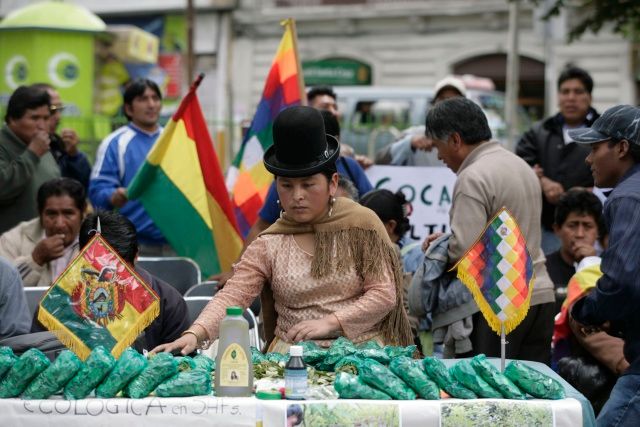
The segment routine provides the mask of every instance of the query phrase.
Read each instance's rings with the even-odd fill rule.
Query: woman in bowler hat
[[[218,336],[220,322],[225,314],[225,308],[232,305],[247,307],[261,294],[264,326],[269,351],[287,352],[290,344],[312,339],[322,346],[329,346],[336,337],[343,336],[357,343],[374,339],[381,344],[408,345],[412,343],[411,331],[402,300],[402,266],[382,223],[373,212],[346,198],[335,196],[338,179],[335,162],[339,155],[339,143],[334,137],[327,135],[321,113],[310,107],[298,106],[285,109],[276,117],[273,127],[274,144],[264,154],[264,165],[275,177],[281,212],[280,218],[248,246],[241,259],[234,267],[234,274],[206,307],[190,328],[177,341],[156,347],[153,352],[181,350],[184,355],[206,346]]]

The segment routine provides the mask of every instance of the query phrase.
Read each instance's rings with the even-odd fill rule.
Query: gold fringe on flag
[[[512,318],[508,319],[504,322],[500,320],[484,297],[480,288],[471,274],[458,268],[457,275],[458,279],[468,288],[485,319],[490,327],[496,334],[501,335],[501,328],[504,323],[505,334],[508,334],[518,326],[526,316],[530,307],[530,301],[533,289],[533,285],[535,278],[534,273],[528,284],[528,294],[524,304],[525,308],[517,311],[517,315]]]

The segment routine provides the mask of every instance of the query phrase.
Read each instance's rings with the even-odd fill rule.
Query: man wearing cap
[[[546,255],[560,249],[560,242],[553,231],[555,207],[562,195],[569,189],[576,186],[588,188],[593,186],[593,180],[589,170],[583,161],[588,153],[588,148],[574,143],[567,132],[571,129],[590,127],[599,116],[596,110],[591,107],[593,83],[591,76],[581,68],[569,66],[558,77],[557,87],[559,112],[555,115],[537,123],[523,135],[516,147],[516,154],[525,160],[537,173],[542,191],[543,201],[541,218],[542,228],[542,248]]]
[[[428,140],[424,134],[425,126],[414,126],[404,131],[403,136],[395,142],[380,150],[376,155],[376,164],[387,164],[399,166],[445,166],[442,162],[438,160],[436,153],[431,151],[433,146],[432,141]],[[434,97],[432,102],[434,105],[439,102],[454,97],[466,97],[466,88],[464,82],[459,78],[452,76],[448,76],[437,82],[434,88]]]
[[[602,254],[601,268],[603,275],[597,282],[596,289],[586,297],[576,302],[571,311],[572,317],[581,324],[580,330],[586,335],[605,329],[612,335],[622,336],[624,343],[624,355],[630,366],[618,380],[598,418],[598,425],[628,426],[637,424],[640,419],[640,340],[640,315],[637,308],[640,303],[640,216],[640,108],[624,105],[619,105],[608,110],[588,129],[577,129],[569,132],[570,137],[579,144],[590,144],[591,150],[585,161],[591,169],[596,187],[613,188],[604,205],[604,220],[609,232],[609,245]]]

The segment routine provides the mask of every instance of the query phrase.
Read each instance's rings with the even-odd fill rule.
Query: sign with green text
[[[327,59],[312,61],[303,61],[302,65],[304,76],[305,84],[309,86],[318,85],[330,85],[334,86],[347,85],[372,85],[371,66],[363,62],[354,59],[344,58],[327,58]]]

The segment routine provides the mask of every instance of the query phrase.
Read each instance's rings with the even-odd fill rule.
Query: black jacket
[[[85,154],[79,151],[76,156],[69,156],[64,149],[64,143],[59,135],[55,134],[50,134],[51,141],[50,148],[52,154],[56,160],[60,168],[61,176],[74,179],[80,182],[87,192],[91,171],[91,166]]]
[[[543,168],[545,176],[563,185],[565,191],[575,186],[586,187],[592,187],[594,183],[590,168],[586,165],[585,160],[590,151],[590,146],[573,143],[565,144],[562,129],[564,122],[563,116],[559,113],[554,116],[534,124],[522,137],[516,147],[516,154],[532,166],[538,164]],[[552,229],[555,211],[555,206],[549,203],[543,194],[542,225],[548,229]],[[589,128],[599,116],[596,110],[591,108],[586,120],[586,124]]]

